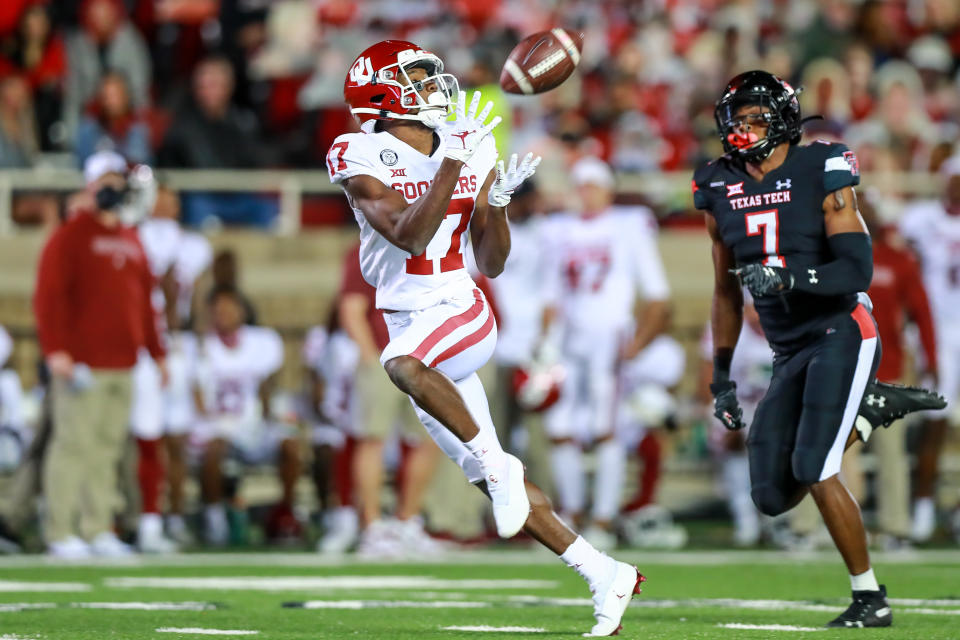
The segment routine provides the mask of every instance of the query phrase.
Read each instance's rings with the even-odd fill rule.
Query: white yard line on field
[[[679,599],[675,600],[663,599],[638,598],[631,602],[631,607],[656,609],[667,608],[700,608],[709,607],[769,611],[786,610],[824,612],[841,611],[845,601],[838,601],[835,605],[805,601],[721,598],[717,599]],[[589,598],[557,598],[526,595],[514,595],[502,599],[508,603],[525,606],[587,607],[593,605]],[[937,615],[960,616],[960,608],[948,608],[936,609],[927,607],[915,608],[895,608],[898,613],[929,615]],[[908,600],[914,603],[927,602],[932,603],[957,602],[952,600]]]
[[[190,627],[186,628],[166,627],[162,627],[154,630],[159,633],[171,633],[187,635],[258,635],[260,632],[256,630],[239,630],[217,629]]]
[[[203,602],[191,602],[78,602],[70,603],[70,608],[93,609],[120,610],[165,611],[207,611],[217,609],[215,604]]]
[[[497,580],[483,579],[444,579],[425,576],[216,576],[212,577],[124,577],[106,578],[103,583],[110,588],[156,588],[202,590],[287,591],[335,590],[350,589],[460,589],[494,590],[507,589],[548,589],[558,587],[558,582],[551,580],[534,580],[512,579]]]
[[[303,602],[289,603],[283,605],[289,608],[318,609],[344,609],[353,610],[383,608],[484,608],[494,606],[488,602],[454,601],[397,601],[375,600],[312,600]]]
[[[37,640],[37,636],[22,636],[14,634],[0,634],[0,640]]]
[[[523,549],[491,550],[455,550],[410,558],[360,558],[350,554],[285,553],[197,553],[156,556],[136,556],[120,559],[94,558],[82,561],[70,562],[69,566],[143,567],[147,566],[182,567],[249,566],[289,567],[300,568],[342,566],[385,566],[439,564],[447,565],[472,564],[491,566],[518,565],[556,565],[556,556],[534,547]],[[789,552],[768,550],[671,551],[673,552],[628,550],[617,555],[619,559],[640,565],[717,566],[733,564],[756,565],[782,565],[786,562],[802,562],[806,564],[836,564],[836,551]],[[960,565],[960,550],[910,550],[895,552],[877,552],[870,554],[876,564],[906,564],[921,563],[939,566]],[[0,556],[0,568],[63,567],[64,561],[42,555]]]
[[[57,608],[57,604],[53,603],[0,603],[0,613],[5,613],[18,612],[26,610],[47,609]]]
[[[86,583],[58,582],[32,582],[0,580],[0,592],[83,592],[91,590],[91,585]]]
[[[810,627],[805,627],[790,625],[766,624],[727,623],[716,625],[721,628],[740,630],[756,630],[779,631],[812,632],[822,631],[825,629]]]
[[[547,632],[545,628],[532,627],[512,626],[497,627],[484,625],[476,626],[449,626],[441,627],[441,630],[456,631],[487,632],[505,632],[528,633],[542,633]]]

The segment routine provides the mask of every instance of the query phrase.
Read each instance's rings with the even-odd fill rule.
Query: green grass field
[[[581,579],[547,555],[512,549],[461,554],[407,562],[359,561],[353,558],[324,558],[309,554],[216,554],[137,559],[122,563],[66,566],[32,556],[0,558],[0,640],[128,640],[211,637],[213,631],[232,631],[216,637],[291,640],[350,638],[437,640],[543,637],[578,637],[592,625],[589,594]],[[846,606],[849,593],[846,575],[834,553],[693,552],[630,552],[618,555],[637,564],[650,580],[626,614],[621,637],[649,640],[683,638],[783,638],[812,635],[818,638],[960,639],[960,551],[928,551],[875,557],[875,567],[895,603],[893,629],[826,631],[820,627]],[[510,631],[473,631],[444,629],[453,626],[524,628]],[[785,625],[794,629],[748,629],[725,625]],[[312,608],[284,608],[288,602],[307,602]]]

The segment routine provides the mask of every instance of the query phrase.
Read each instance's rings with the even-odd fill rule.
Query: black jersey
[[[786,267],[798,277],[806,276],[809,269],[835,260],[827,241],[822,204],[828,194],[843,187],[859,184],[859,167],[855,155],[843,144],[817,141],[811,144],[791,146],[783,163],[758,181],[749,175],[741,162],[729,156],[724,156],[701,167],[694,173],[693,188],[695,206],[713,215],[724,244],[732,249],[738,265],[761,262],[767,265]],[[821,296],[793,290],[780,295],[754,300],[767,339],[776,352],[788,352],[800,347],[810,338],[819,334],[837,313],[850,313],[856,305],[856,295]]]

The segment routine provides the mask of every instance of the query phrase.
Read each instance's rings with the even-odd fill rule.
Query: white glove
[[[477,114],[480,98],[480,92],[474,92],[468,110],[466,106],[466,92],[460,91],[458,97],[456,112],[456,119],[448,124],[443,133],[446,142],[445,157],[466,163],[477,151],[481,143],[502,120],[500,116],[494,117],[489,123],[483,124],[493,108],[493,102],[487,102],[483,110]]]
[[[496,168],[496,177],[488,192],[488,202],[491,206],[502,208],[508,205],[514,192],[522,183],[533,175],[542,158],[538,155],[535,159],[532,153],[527,153],[519,167],[517,166],[518,154],[512,154],[506,172],[502,160],[498,161]]]

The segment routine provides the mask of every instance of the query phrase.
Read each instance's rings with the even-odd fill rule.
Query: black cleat
[[[874,430],[880,427],[888,427],[895,421],[912,412],[943,409],[947,404],[944,398],[936,393],[923,388],[906,386],[882,382],[874,380],[866,386],[855,424],[860,439],[866,442]]]
[[[886,590],[884,585],[880,585],[879,591],[852,591],[853,602],[844,613],[826,625],[829,628],[849,628],[886,627],[892,625],[892,613],[886,598]]]

